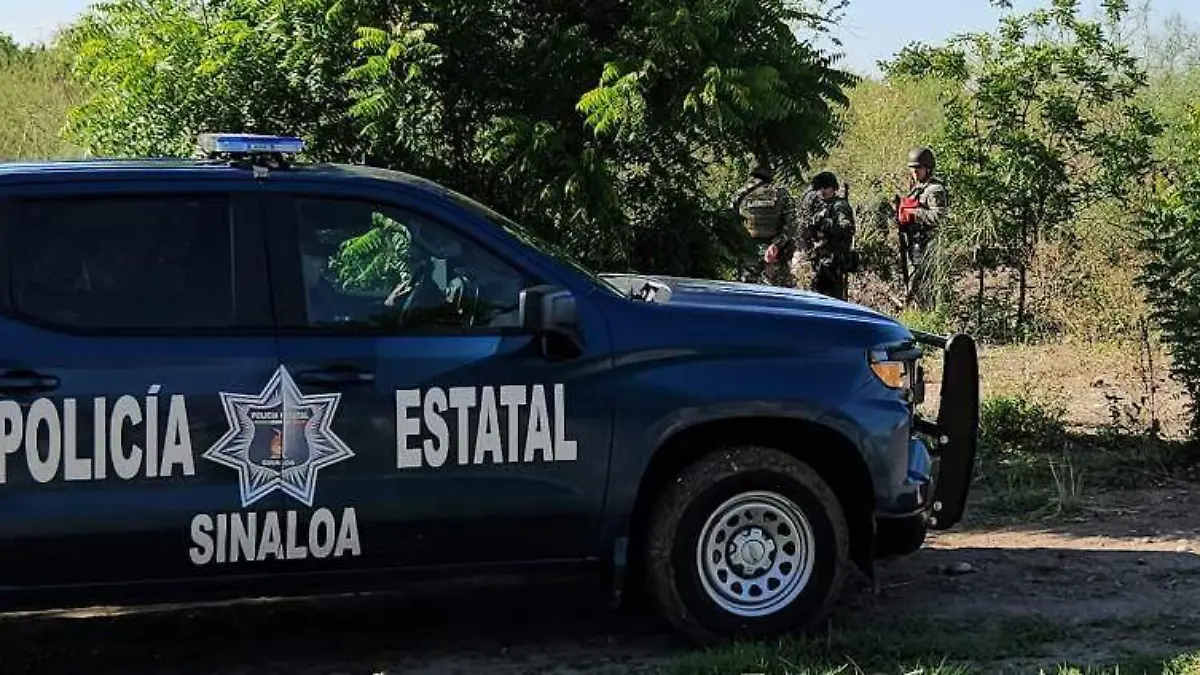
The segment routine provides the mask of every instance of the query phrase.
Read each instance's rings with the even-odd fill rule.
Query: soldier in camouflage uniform
[[[912,266],[912,279],[909,295],[916,298],[921,306],[928,306],[929,277],[930,273],[929,256],[934,236],[949,215],[950,205],[950,195],[944,183],[934,175],[936,160],[933,151],[925,146],[911,150],[908,160],[913,186],[899,207],[897,216],[901,228],[907,232],[908,236],[906,253]]]
[[[744,218],[743,207],[745,201],[757,197],[773,200],[773,210],[778,212],[777,227],[766,235],[757,236],[752,233],[751,253],[743,263],[740,277],[740,281],[786,287],[794,287],[796,282],[790,266],[791,259],[795,251],[799,224],[795,201],[787,189],[773,184],[774,174],[765,164],[759,163],[751,173],[751,178],[734,196],[731,202],[731,208]]]
[[[802,240],[805,253],[812,270],[811,290],[837,299],[846,300],[848,295],[848,276],[856,267],[852,250],[856,227],[853,209],[845,199],[838,195],[839,183],[836,176],[829,172],[823,172],[815,176],[803,200],[803,211],[806,222]]]

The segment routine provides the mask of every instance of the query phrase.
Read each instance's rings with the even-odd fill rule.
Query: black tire
[[[782,451],[752,446],[721,449],[684,468],[664,489],[653,508],[643,548],[648,584],[658,611],[680,632],[705,646],[743,638],[766,638],[810,629],[827,616],[838,597],[846,575],[849,544],[848,525],[836,495],[811,467]],[[697,548],[710,516],[731,498],[752,493],[765,493],[783,498],[807,521],[812,567],[781,563],[790,529],[776,523],[766,526],[739,519],[736,513],[715,526],[715,530],[734,532],[723,540],[719,532],[711,540],[718,549],[706,548],[706,557],[719,558],[736,547],[735,539],[745,544],[748,536],[762,543],[769,536],[774,552],[762,563],[771,567],[743,585],[731,587],[739,592],[752,593],[751,585],[758,585],[760,593],[782,593],[774,607],[758,609],[762,615],[748,616],[720,605],[706,586],[725,585],[717,574],[702,574]],[[726,578],[741,582],[746,568],[735,566],[733,560],[742,560],[740,553],[725,560]],[[779,583],[789,569],[809,568],[807,582]],[[793,587],[793,591],[763,590],[771,580],[774,576],[774,589]],[[764,548],[755,543],[751,556],[757,556]]]

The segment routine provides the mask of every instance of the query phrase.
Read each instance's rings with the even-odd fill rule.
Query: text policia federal
[[[357,515],[353,506],[332,510],[315,503],[318,474],[326,467],[353,459],[359,452],[386,453],[398,471],[437,470],[511,463],[557,463],[577,460],[577,441],[568,436],[565,387],[561,384],[497,385],[398,390],[394,396],[395,442],[382,437],[377,447],[350,449],[334,430],[341,393],[302,394],[285,367],[280,366],[261,390],[255,393],[218,393],[227,424],[225,433],[200,456],[235,473],[237,487],[230,492],[232,510],[218,514],[200,513],[179,526],[187,529],[192,545],[185,554],[196,565],[361,555]],[[163,385],[153,385],[144,396],[124,395],[88,399],[42,397],[29,401],[0,400],[0,498],[6,489],[34,489],[42,483],[83,481],[186,480],[198,475],[191,428],[209,427],[190,418],[189,405],[198,395],[162,394]],[[306,508],[284,511],[252,509],[262,498],[282,491]]]

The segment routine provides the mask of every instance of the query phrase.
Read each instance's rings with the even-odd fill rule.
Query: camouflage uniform
[[[948,216],[950,204],[948,191],[943,183],[937,178],[931,176],[926,182],[915,185],[907,196],[917,199],[922,208],[913,213],[913,222],[910,228],[914,236],[910,240],[910,245],[918,250],[910,250],[910,258],[916,265],[921,259],[920,250],[926,250],[935,232]]]
[[[915,199],[920,207],[912,213],[912,223],[906,227],[909,233],[907,254],[913,269],[909,293],[921,307],[928,307],[932,301],[929,295],[932,287],[930,257],[936,233],[950,214],[950,195],[944,183],[932,174],[937,166],[932,151],[927,148],[917,148],[910,153],[908,164],[909,168],[924,167],[928,170],[927,179],[914,185],[906,197]]]
[[[805,211],[809,225],[805,232],[804,247],[812,272],[811,291],[846,301],[848,294],[848,276],[851,269],[852,248],[856,227],[853,209],[845,199],[837,196],[827,200],[823,199],[814,191],[809,190],[804,199]]]
[[[740,280],[749,283],[764,284],[785,287],[794,287],[796,282],[790,263],[796,249],[797,238],[801,228],[796,203],[790,192],[783,188],[776,187],[778,198],[781,202],[782,223],[778,234],[772,240],[754,240],[746,257],[741,266]],[[769,178],[761,176],[751,178],[731,199],[731,208],[737,214],[740,210],[742,201],[756,189],[769,185]],[[764,259],[766,252],[772,244],[778,245],[779,253],[775,262],[768,264]]]

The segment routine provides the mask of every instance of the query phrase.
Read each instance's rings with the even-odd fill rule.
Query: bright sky
[[[845,59],[840,66],[862,74],[877,74],[876,62],[890,58],[910,41],[937,43],[956,34],[994,29],[1002,12],[993,8],[989,0],[850,0],[842,26],[834,33],[843,43]],[[1152,28],[1158,28],[1168,16],[1177,13],[1191,26],[1200,27],[1200,0],[1149,0],[1152,16]],[[1051,5],[1049,0],[1013,0],[1013,10],[1020,13]],[[1097,11],[1099,0],[1081,0],[1085,12]],[[1146,0],[1129,0],[1130,8],[1141,8]]]
[[[58,27],[71,21],[87,7],[93,4],[93,0],[0,0],[0,31],[11,35],[20,43],[30,43],[48,40]]]
[[[987,0],[850,0],[844,25],[838,29],[837,35],[844,43],[846,58],[842,66],[862,74],[875,74],[877,60],[889,58],[910,41],[937,42],[959,32],[982,30],[994,27],[999,14]],[[0,32],[10,33],[18,42],[29,43],[48,39],[58,27],[72,20],[94,0],[0,0]],[[1200,27],[1200,0],[1150,0],[1157,23],[1176,11],[1192,25]],[[1020,11],[1049,4],[1047,0],[1015,0],[1015,8]],[[1085,7],[1096,7],[1099,0],[1084,0]],[[1130,5],[1139,6],[1142,0],[1132,0]]]

